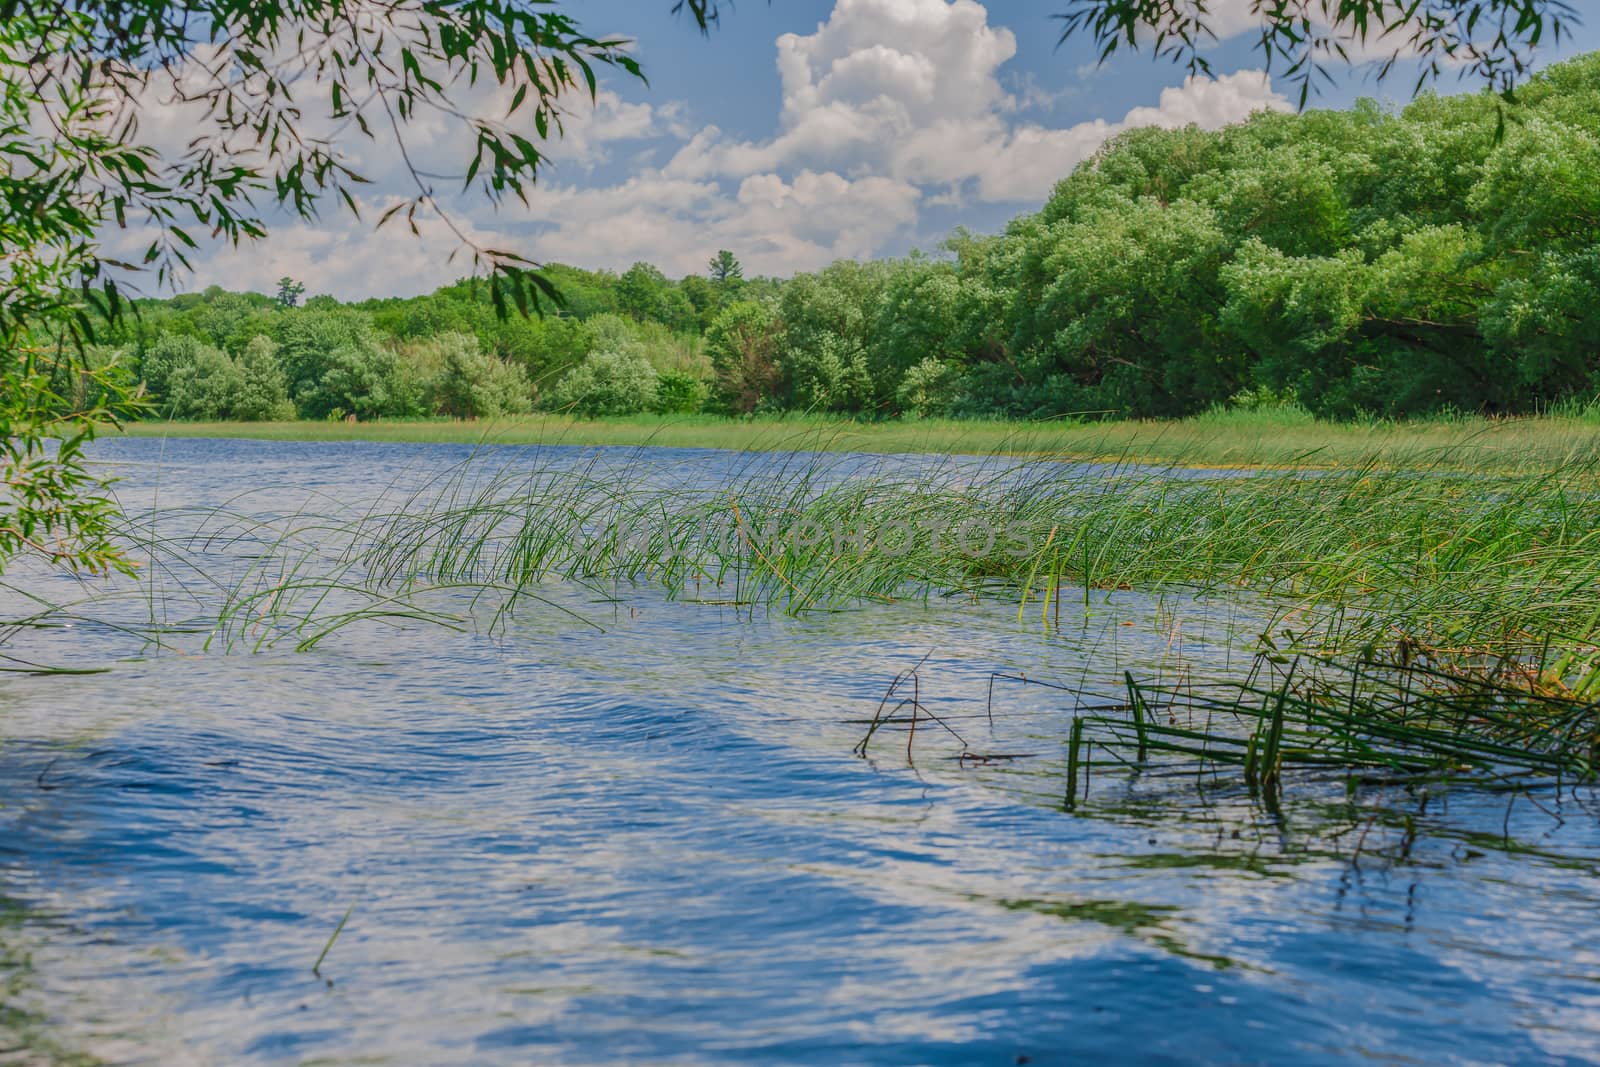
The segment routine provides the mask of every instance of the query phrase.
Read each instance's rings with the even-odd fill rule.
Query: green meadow
[[[1403,421],[1327,422],[1290,407],[1260,411],[1223,410],[1182,420],[1105,422],[925,419],[867,422],[841,417],[799,415],[735,418],[710,415],[642,415],[587,419],[554,414],[468,420],[428,419],[357,422],[303,421],[265,422],[136,422],[125,425],[122,432],[137,437],[210,437],[302,441],[372,441],[501,445],[638,446],[774,451],[794,450],[1035,456],[1085,460],[1180,464],[1210,467],[1273,467],[1319,469],[1416,464],[1465,471],[1508,472],[1583,463],[1600,457],[1600,416],[1593,412],[1497,419],[1463,416]]]

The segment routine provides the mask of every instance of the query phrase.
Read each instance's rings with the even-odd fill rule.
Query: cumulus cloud
[[[839,0],[831,16],[810,35],[786,34],[778,40],[778,68],[784,93],[777,132],[769,141],[735,140],[711,125],[684,139],[668,163],[609,188],[550,187],[535,196],[534,214],[546,227],[537,239],[541,256],[614,266],[648,258],[671,272],[695,271],[715,247],[737,247],[752,269],[780,274],[809,269],[840,256],[870,255],[914,228],[923,207],[973,200],[1023,205],[1043,199],[1058,181],[1120,131],[1138,126],[1217,128],[1259,110],[1289,106],[1261,71],[1241,72],[1218,79],[1191,78],[1123,116],[1058,128],[1014,121],[1019,102],[1001,87],[1000,69],[1016,52],[1011,31],[989,25],[987,10],[974,0]]]
[[[1135,108],[1114,124],[1099,119],[1064,129],[1024,126],[1012,130],[1002,144],[992,147],[978,176],[980,196],[989,201],[1033,200],[1046,195],[1054,183],[1096,152],[1109,138],[1127,129],[1152,126],[1176,129],[1191,125],[1214,130],[1262,110],[1288,110],[1288,101],[1271,87],[1270,79],[1261,71],[1242,71],[1216,79],[1189,77],[1181,87],[1163,89],[1157,105]]]
[[[708,256],[719,247],[737,248],[746,266],[760,272],[785,273],[818,268],[837,258],[868,256],[917,221],[921,191],[908,183],[874,175],[850,180],[836,173],[803,170],[788,178],[770,172],[748,176],[731,189],[719,182],[678,178],[656,172],[635,177],[620,185],[603,188],[553,187],[535,195],[530,213],[542,227],[534,242],[542,259],[619,267],[638,260],[649,260],[673,275],[701,271]]]
[[[947,183],[971,176],[958,157],[1006,135],[1005,116],[1017,103],[1001,86],[997,71],[1016,54],[1016,40],[1008,29],[988,26],[988,12],[974,0],[839,0],[830,18],[809,35],[785,34],[776,42],[783,95],[779,135],[763,143],[731,142],[717,136],[690,141],[669,164],[668,171],[684,175],[737,177],[785,167],[830,168],[846,175],[879,174],[923,184]]]
[[[1138,125],[1178,127],[1193,123],[1209,129],[1241,120],[1256,110],[1288,106],[1261,72],[1241,72],[1215,80],[1191,77],[1183,86],[1163,91],[1156,105],[1137,108],[1120,119],[1101,119],[1062,129],[1008,121],[1020,102],[1001,87],[999,70],[1015,53],[1016,41],[1010,30],[988,26],[986,8],[972,0],[839,0],[832,17],[811,35],[787,34],[777,41],[783,89],[782,132],[768,143],[730,142],[709,128],[683,146],[665,170],[682,177],[738,177],[792,166],[831,167],[847,175],[882,174],[921,186],[960,186],[970,182],[980,201],[1021,202],[1046,197],[1052,185],[1117,132]],[[1221,11],[1221,26],[1230,29],[1238,12]]]
[[[557,168],[576,165],[587,170],[610,159],[615,148],[619,145],[662,137],[681,140],[692,134],[684,104],[675,100],[657,106],[646,102],[628,102],[612,90],[600,88],[592,100],[580,94],[573,97],[565,112],[561,139],[550,146],[550,155]]]
[[[283,219],[270,226],[269,237],[262,242],[215,246],[196,266],[194,281],[199,287],[214,284],[233,290],[273,291],[279,278],[286,275],[305,283],[311,294],[330,293],[345,299],[414,294],[430,291],[471,273],[470,252],[463,248],[460,237],[438,218],[419,211],[416,235],[400,221],[376,230],[372,223],[388,202],[380,199],[357,200],[363,216],[356,218],[343,210],[327,212],[323,218],[310,221]],[[146,230],[117,231],[106,243],[109,254],[126,259],[136,258],[153,236]],[[459,218],[454,220],[456,228],[483,246],[505,248],[511,240],[506,235]],[[146,295],[161,295],[148,292],[148,277],[139,277]]]
[[[1118,132],[1140,125],[1220,127],[1262,109],[1288,106],[1261,71],[1244,71],[1213,80],[1192,78],[1125,114],[1056,127],[1035,119],[1039,90],[1030,80],[1003,77],[1018,48],[1013,31],[993,24],[979,0],[837,0],[828,18],[808,33],[787,33],[776,40],[776,66],[783,96],[770,138],[755,140],[732,138],[715,126],[692,127],[685,103],[631,103],[609,89],[569,106],[563,139],[549,147],[553,164],[525,206],[505,205],[496,215],[463,199],[448,203],[492,247],[521,249],[536,258],[618,269],[643,258],[674,274],[696,271],[718,247],[735,248],[751,271],[784,274],[818,267],[839,256],[870,256],[909,244],[927,207],[982,203],[1028,205],[1046,197],[1053,185]],[[324,227],[280,226],[256,257],[217,256],[203,272],[234,271],[224,284],[288,273],[343,296],[422,291],[464,270],[400,230],[375,236],[346,218]],[[364,146],[380,194],[406,195],[399,163],[376,146]],[[423,133],[436,152],[469,135],[458,120],[443,115]],[[1251,13],[1248,0],[1230,0],[1215,7],[1225,29]],[[609,184],[595,179],[630,145],[628,178]],[[479,89],[467,108],[497,106],[491,89]],[[442,227],[429,223],[430,241],[443,240]],[[1024,86],[1023,99],[1006,90],[1006,83]]]

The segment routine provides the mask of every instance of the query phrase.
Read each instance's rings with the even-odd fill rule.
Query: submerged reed
[[[1508,656],[1473,666],[1316,657],[1260,657],[1247,680],[1209,685],[1148,685],[1128,677],[1127,715],[1085,714],[1074,720],[1065,798],[1068,809],[1077,806],[1079,771],[1098,766],[1137,771],[1192,764],[1204,771],[1234,768],[1248,791],[1274,809],[1288,773],[1301,772],[1344,773],[1352,791],[1358,783],[1405,784],[1467,780],[1477,785],[1521,789],[1539,781],[1593,782],[1600,753],[1600,704],[1543,691],[1532,680],[1522,659]]]

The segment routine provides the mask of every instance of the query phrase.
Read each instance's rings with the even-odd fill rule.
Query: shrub
[[[621,351],[595,350],[560,380],[551,392],[551,405],[557,409],[589,417],[633,414],[648,410],[656,403],[659,383],[658,376],[648,361],[635,347]]]
[[[352,349],[360,353],[359,360],[367,364],[379,361],[372,353],[378,348],[379,340],[368,315],[346,308],[324,308],[319,297],[307,302],[306,308],[282,312],[275,317],[277,324],[274,339],[280,344],[279,359],[287,378],[290,396],[308,418],[324,418],[333,406],[348,406],[337,400],[329,400],[323,385],[324,377],[334,368],[333,355],[343,349]]]
[[[786,345],[781,358],[783,376],[794,405],[802,409],[832,412],[858,411],[867,406],[871,398],[872,386],[866,363],[866,349],[845,335],[817,334],[810,343],[803,345]]]
[[[268,337],[258,335],[247,343],[236,361],[240,377],[239,391],[231,403],[230,418],[248,421],[288,420],[295,416],[294,408],[288,397],[287,380],[277,353],[278,346]]]
[[[956,405],[962,394],[963,382],[958,364],[926,357],[906,371],[900,383],[896,397],[899,407],[905,412],[921,416],[948,414]]]
[[[230,417],[233,402],[243,391],[244,379],[239,367],[225,352],[209,346],[200,345],[195,350],[191,361],[174,368],[168,378],[167,411],[175,418],[209,421]]]
[[[890,267],[886,264],[839,261],[816,273],[798,276],[785,285],[780,301],[782,328],[776,355],[785,400],[800,408],[828,411],[855,411],[875,406],[874,385],[869,370],[869,350],[874,340],[876,313]]]
[[[421,413],[421,382],[389,349],[364,341],[341,346],[322,360],[324,371],[314,386],[300,398],[299,407],[304,418],[326,419],[336,411],[354,415],[359,419],[415,415]]]
[[[681,371],[669,370],[659,374],[657,392],[654,409],[661,413],[691,413],[699,411],[706,400],[707,392],[704,382],[694,375]]]
[[[436,412],[459,418],[491,417],[504,414],[525,412],[530,408],[528,382],[521,367],[507,364],[491,354],[481,351],[473,334],[449,333],[433,339],[427,346],[435,371],[427,378],[427,405]]]
[[[195,337],[181,334],[163,334],[145,348],[139,363],[139,374],[149,394],[157,401],[158,407],[164,410],[169,399],[170,381],[175,370],[193,365],[200,350],[206,346]]]
[[[779,371],[776,360],[776,318],[769,304],[752,301],[739,301],[731,304],[716,315],[707,331],[704,347],[713,369],[713,395],[718,406],[725,410],[740,414],[754,411],[764,398],[773,396],[778,385]]]

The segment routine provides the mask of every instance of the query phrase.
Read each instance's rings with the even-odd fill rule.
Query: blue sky
[[[720,247],[731,248],[753,272],[785,275],[819,267],[835,258],[902,254],[913,247],[932,248],[957,225],[992,231],[1017,214],[1037,208],[1055,181],[1121,129],[1144,124],[1221,126],[1265,107],[1288,108],[1295,87],[1268,78],[1250,41],[1249,0],[1215,0],[1221,26],[1239,31],[1211,50],[1217,81],[1188,81],[1183,71],[1144,53],[1122,55],[1099,67],[1089,41],[1058,43],[1057,4],[988,0],[740,0],[707,38],[664,0],[589,0],[576,8],[587,30],[632,38],[650,84],[616,74],[606,78],[597,106],[574,100],[568,134],[530,207],[492,207],[471,197],[449,200],[449,209],[479,240],[541,259],[618,269],[648,259],[675,276],[697,270]],[[283,273],[343,298],[423,293],[467,271],[439,226],[425,226],[424,241],[331,212],[315,225],[282,221],[267,240],[241,252],[218,252],[197,265],[195,283],[264,290]],[[1402,70],[1380,86],[1365,68],[1353,68],[1314,99],[1315,106],[1344,106],[1360,95],[1402,100],[1412,85]],[[405,189],[391,145],[362,145],[360,162],[376,181],[368,200],[374,216]],[[1600,47],[1600,20],[1596,20],[1544,61]],[[459,146],[461,130],[423,129],[421,142],[447,155]],[[1477,88],[1447,76],[1440,92]]]

